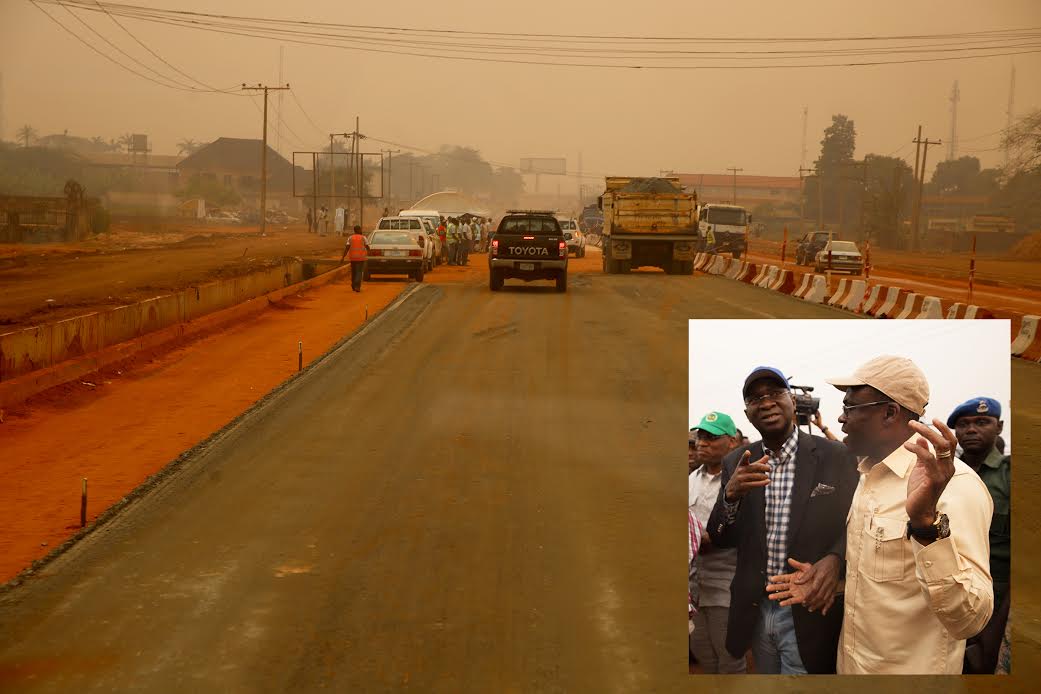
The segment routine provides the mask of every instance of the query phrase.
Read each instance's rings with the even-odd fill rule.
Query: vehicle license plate
[[[387,254],[390,256],[398,257],[405,256],[405,251],[401,250],[389,250]]]
[[[534,263],[519,263],[519,269],[523,271],[534,271],[535,267]]]

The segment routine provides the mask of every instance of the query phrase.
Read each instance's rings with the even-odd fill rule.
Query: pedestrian
[[[1001,404],[996,400],[988,397],[977,397],[960,404],[948,417],[947,426],[953,429],[962,450],[961,458],[983,481],[991,497],[993,509],[989,530],[989,563],[994,595],[994,613],[982,632],[967,640],[963,674],[989,674],[995,671],[1009,610],[1010,565],[1010,507],[1011,457],[1002,455],[998,447],[998,440],[1003,429]]]
[[[437,233],[441,242],[441,260],[442,264],[446,264],[448,261],[448,252],[447,229],[444,217],[440,217],[439,224],[437,228]]]
[[[468,257],[472,242],[472,228],[468,220],[464,220],[461,227],[460,236],[460,252],[461,260],[460,264],[464,265],[468,265]]]
[[[324,204],[321,208],[320,213],[321,226],[319,228],[322,236],[326,236],[328,233],[329,222],[328,217],[328,208]]]
[[[352,290],[360,293],[366,265],[368,252],[368,241],[362,233],[359,225],[353,226],[353,233],[348,240],[348,255],[351,265],[351,278]]]
[[[694,630],[694,618],[696,611],[697,598],[696,593],[696,576],[697,566],[696,559],[699,554],[699,547],[704,535],[703,529],[692,512],[688,511],[688,622],[689,636]]]
[[[308,234],[312,231],[313,227],[313,218],[312,209],[308,207],[305,219],[306,221]]]
[[[710,537],[704,537],[701,542],[697,563],[696,580],[699,599],[698,609],[693,618],[694,628],[690,640],[690,649],[706,674],[734,674],[746,672],[746,658],[732,656],[726,649],[727,626],[730,603],[730,589],[737,563],[737,550],[713,547]],[[733,449],[737,430],[731,417],[721,412],[710,412],[704,416],[694,430],[696,438],[696,455],[700,465],[688,475],[688,499],[689,509],[702,526],[706,526],[720,491],[723,458]]]
[[[449,265],[458,265],[459,255],[458,251],[459,245],[458,228],[457,221],[454,217],[449,219],[447,229],[447,234],[449,249]]]
[[[846,549],[844,522],[858,480],[853,458],[843,445],[798,431],[795,418],[795,402],[786,377],[775,367],[758,367],[747,376],[742,390],[747,418],[763,439],[735,450],[724,458],[720,494],[709,518],[709,535],[715,548],[737,547],[736,573],[732,586],[725,647],[734,658],[742,658],[751,647],[757,673],[770,674],[834,673],[842,618],[841,605],[833,605]],[[806,582],[804,604],[790,606],[767,598],[767,578],[787,572],[789,558],[799,558]]]
[[[929,385],[923,372],[909,359],[884,354],[865,363],[850,376],[826,381],[845,392],[840,420],[848,449],[861,459],[857,467],[861,476],[847,521],[845,608],[836,668],[839,674],[958,674],[962,671],[966,639],[980,632],[991,616],[993,602],[987,538],[994,506],[983,480],[966,464],[955,458],[956,436],[941,420],[933,419],[934,430],[919,422],[929,399]],[[798,603],[802,589],[788,577],[777,576],[775,584],[788,586],[785,602]]]

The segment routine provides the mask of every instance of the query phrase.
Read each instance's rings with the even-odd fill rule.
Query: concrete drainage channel
[[[761,265],[708,253],[700,253],[695,257],[694,270],[709,274],[716,275],[786,294],[805,301],[827,305],[854,313],[880,318],[901,319],[993,319],[994,315],[988,310],[976,305],[959,303],[931,296],[925,296],[896,286],[870,285],[863,279],[842,278],[834,292],[830,291],[826,276],[799,272],[773,265]],[[1041,316],[1016,314],[1011,317],[1011,355],[1034,361],[1041,361]]]
[[[263,311],[272,303],[339,278],[349,271],[349,267],[331,259],[290,258],[278,266],[244,276],[211,282],[131,304],[20,330],[0,335],[0,408],[15,405],[45,390],[74,380],[131,357],[136,353],[211,330]]]

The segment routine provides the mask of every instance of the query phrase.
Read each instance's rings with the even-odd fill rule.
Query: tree
[[[980,162],[976,157],[964,156],[958,159],[943,161],[938,164],[927,188],[930,193],[945,195],[991,195],[999,189],[1000,170],[995,169],[981,170]]]
[[[1010,151],[1009,163],[1005,173],[1009,180],[1018,173],[1028,173],[1041,171],[1041,109],[1036,109],[1022,118],[1006,131],[1001,144]]]
[[[824,136],[821,142],[821,153],[816,163],[817,174],[821,176],[820,186],[823,190],[823,213],[824,221],[838,221],[840,207],[845,211],[854,210],[860,199],[856,194],[857,187],[844,179],[855,176],[856,172],[852,167],[855,163],[854,158],[856,134],[854,121],[842,114],[832,115],[832,123],[824,132]],[[805,195],[805,214],[815,218],[818,207],[818,181],[812,180],[804,187]],[[844,201],[839,202],[839,195],[844,197]],[[847,222],[851,217],[844,215]]]
[[[177,144],[179,154],[185,154],[189,156],[197,152],[208,145],[209,143],[194,140],[194,139],[189,138],[181,140]]]
[[[213,178],[203,176],[195,173],[189,180],[186,186],[177,192],[177,196],[183,199],[191,199],[200,198],[205,199],[208,205],[223,206],[237,205],[241,200],[241,196],[234,190],[223,185]]]
[[[864,157],[867,181],[864,204],[865,229],[867,236],[884,248],[901,248],[903,244],[903,236],[901,232],[901,221],[910,211],[911,192],[913,184],[913,172],[904,160],[892,157],[869,154]]]
[[[130,150],[133,143],[133,136],[129,133],[125,133],[117,138],[116,142],[120,148],[125,147],[128,154],[130,153]]]
[[[22,141],[25,148],[29,147],[30,143],[37,139],[37,131],[29,125],[27,124],[17,131],[18,139]]]

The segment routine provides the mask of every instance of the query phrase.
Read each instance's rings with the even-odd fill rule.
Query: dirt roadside
[[[240,276],[279,264],[284,257],[340,257],[344,242],[343,237],[315,235],[302,229],[271,226],[263,237],[258,231],[243,227],[164,229],[153,232],[119,231],[76,244],[0,245],[0,332],[9,332],[29,326],[135,302],[209,281]]]
[[[33,561],[42,557],[78,531],[80,480],[89,479],[88,523],[180,454],[225,425],[296,371],[298,342],[303,341],[305,365],[364,323],[366,308],[370,317],[389,305],[407,285],[400,277],[368,282],[360,295],[350,291],[349,283],[337,281],[280,302],[258,316],[192,342],[139,357],[117,370],[96,374],[87,381],[52,389],[5,413],[0,428],[4,449],[0,462],[0,506],[7,511],[6,531],[0,538],[0,583],[9,580]],[[437,270],[446,275],[455,267]]]

